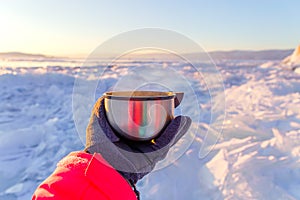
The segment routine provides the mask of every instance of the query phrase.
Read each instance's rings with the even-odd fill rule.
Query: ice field
[[[33,61],[27,62],[27,66],[7,66],[2,63],[0,69],[0,200],[29,199],[37,186],[55,169],[56,163],[71,151],[82,150],[84,146],[75,126],[73,118],[73,110],[80,109],[72,105],[72,97],[75,78],[85,82],[85,87],[98,83],[98,78],[94,75],[106,68],[105,74],[102,77],[100,90],[96,90],[98,96],[118,82],[119,77],[129,76],[133,67],[136,72],[142,67],[150,73],[155,73],[155,65],[172,69],[189,83],[194,90],[193,94],[197,96],[198,101],[193,101],[190,91],[186,89],[186,95],[182,105],[186,114],[194,115],[194,107],[199,109],[192,129],[197,131],[184,137],[173,148],[168,157],[172,157],[177,152],[182,151],[181,146],[187,146],[188,141],[192,141],[184,151],[182,156],[173,163],[148,175],[137,184],[143,200],[175,199],[206,200],[219,199],[226,200],[273,199],[293,200],[300,199],[300,69],[296,53],[283,61],[279,60],[219,60],[215,63],[223,79],[225,89],[226,115],[223,125],[223,130],[218,139],[218,144],[205,147],[211,150],[206,156],[198,156],[205,141],[205,132],[217,120],[209,114],[212,107],[209,94],[203,81],[191,66],[175,62],[162,63],[148,62],[124,62],[119,65],[107,67],[105,64],[78,68],[79,61],[70,62],[60,61],[52,62],[50,66],[39,66],[40,61]],[[82,126],[88,122],[88,111],[86,116],[81,119]],[[181,89],[182,82],[178,80],[174,89]],[[214,140],[215,135],[207,135],[207,140]],[[86,110],[90,109],[92,105],[88,104]],[[48,65],[45,61],[40,65]],[[138,77],[143,81],[145,77]],[[157,74],[157,80],[161,75]]]

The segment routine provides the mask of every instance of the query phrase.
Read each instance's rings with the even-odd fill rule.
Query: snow
[[[289,56],[283,60],[284,63],[299,64],[300,64],[300,44],[294,51],[292,54],[292,55]]]
[[[300,199],[300,75],[290,70],[286,70],[281,62],[271,60],[265,61],[222,60],[216,62],[224,80],[226,103],[226,118],[223,125],[223,131],[217,144],[205,144],[206,141],[212,141],[217,134],[210,124],[219,123],[217,118],[212,118],[210,112],[213,106],[217,111],[222,108],[211,104],[208,92],[204,82],[191,67],[185,63],[163,63],[164,70],[168,65],[185,78],[177,81],[174,89],[185,89],[186,95],[181,108],[184,113],[198,118],[192,125],[191,131],[195,131],[199,125],[200,130],[184,137],[173,147],[168,157],[176,156],[188,142],[192,141],[182,156],[171,165],[154,171],[139,182],[138,186],[143,200],[168,199],[224,199],[228,200],[259,199]],[[105,65],[92,66],[81,68],[74,66],[35,66],[34,62],[27,61],[24,65],[9,62],[0,67],[0,110],[0,199],[29,199],[37,186],[54,170],[58,161],[70,152],[84,148],[80,127],[84,127],[88,120],[91,104],[73,108],[75,112],[86,113],[86,117],[80,119],[78,127],[75,127],[72,110],[72,95],[75,78],[79,78],[86,84],[82,89],[83,91],[99,81],[95,74],[103,69]],[[150,81],[160,81],[161,75],[152,67],[160,63],[140,62],[131,63],[125,62],[117,66],[113,66],[108,69],[102,78],[101,87],[96,90],[98,96],[116,84],[118,77],[136,78],[134,72],[139,73],[143,68],[138,67],[147,66],[144,70],[156,77]],[[182,87],[186,81],[192,85],[199,100],[195,101],[192,91]],[[133,80],[136,85],[149,78],[145,75]],[[120,83],[123,88],[133,87],[126,84],[126,78]],[[207,150],[207,156],[201,156],[201,150]],[[205,137],[205,132],[210,129],[212,134]],[[172,79],[166,79],[164,83],[172,82]],[[201,112],[194,109],[196,104]],[[83,101],[89,97],[83,95]]]
[[[295,72],[299,74],[300,72],[300,45],[297,47],[296,47],[293,53],[285,58],[282,62],[282,66],[285,68],[294,70]]]

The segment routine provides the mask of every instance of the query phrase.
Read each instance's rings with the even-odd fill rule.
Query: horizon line
[[[22,54],[25,56],[37,56],[51,58],[78,58],[76,59],[82,58],[86,58],[90,55],[85,53],[65,54],[59,54],[41,53],[35,53],[19,51],[6,51],[4,52],[0,52],[0,54]],[[242,49],[218,50],[214,50],[199,52],[192,52],[182,53],[185,54],[190,54],[201,53],[205,52],[209,54],[210,53],[216,53],[220,52],[224,53],[229,52],[253,52],[272,51],[288,51],[296,49],[294,48],[274,48],[270,49],[266,48],[267,49]],[[141,53],[137,55],[163,55],[163,53],[161,53],[155,52],[157,53],[151,53],[146,54]],[[114,53],[108,53],[102,56],[106,56],[110,57],[109,56]]]

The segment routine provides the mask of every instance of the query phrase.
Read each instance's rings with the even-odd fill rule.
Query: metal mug
[[[104,100],[107,119],[111,126],[119,135],[131,140],[142,141],[150,140],[158,136],[161,132],[174,117],[174,109],[179,105],[183,98],[184,93],[180,92],[170,92],[148,91],[113,91],[104,93]]]

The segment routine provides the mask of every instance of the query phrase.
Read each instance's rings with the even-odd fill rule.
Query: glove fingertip
[[[158,139],[157,137],[156,143],[160,148],[169,144],[172,142],[171,146],[172,145],[178,141],[187,131],[191,124],[191,118],[187,116],[178,116],[173,120],[172,120],[165,130],[161,135]],[[174,142],[171,141],[175,138]]]
[[[101,97],[97,99],[96,103],[95,103],[92,111],[94,115],[95,114],[99,119],[99,114],[101,113],[99,113],[101,109],[104,109],[102,108],[104,104],[104,99],[105,98]]]

